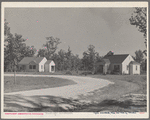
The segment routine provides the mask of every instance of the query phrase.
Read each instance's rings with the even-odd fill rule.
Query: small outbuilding
[[[54,73],[55,71],[55,64],[53,60],[47,60],[46,64],[45,62],[45,65],[44,69],[45,67],[45,72],[50,72]]]
[[[129,65],[130,67],[129,71],[130,75],[139,74],[140,74],[140,63],[139,63],[135,61],[131,61]]]

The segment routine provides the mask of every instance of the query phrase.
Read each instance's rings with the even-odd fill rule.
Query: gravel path
[[[41,89],[26,91],[15,92],[9,93],[5,93],[5,95],[17,95],[17,94],[25,96],[40,96],[38,95],[47,96],[57,96],[65,98],[78,98],[78,96],[84,94],[84,95],[89,94],[87,93],[95,90],[106,86],[110,84],[114,84],[114,83],[107,80],[95,78],[86,77],[82,76],[75,76],[59,75],[30,75],[18,74],[15,76],[20,76],[24,77],[28,76],[33,77],[54,77],[68,79],[75,81],[78,84],[65,86],[52,88]],[[13,76],[13,74],[5,74],[5,76]]]

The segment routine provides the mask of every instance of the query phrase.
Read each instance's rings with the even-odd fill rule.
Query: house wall
[[[129,55],[122,63],[122,74],[129,74],[129,70],[130,68],[129,64],[131,61],[135,61],[134,60],[132,57],[132,56]],[[128,66],[128,67],[127,68],[127,66]]]
[[[44,72],[44,66],[45,68],[44,64],[45,64],[47,60],[44,56],[43,60],[39,63],[39,69],[38,67],[39,72]],[[42,68],[42,66],[43,66],[43,67]]]
[[[112,73],[113,70],[113,64],[110,64],[109,68]]]
[[[49,72],[55,72],[55,64],[53,60],[49,65]],[[54,66],[54,71],[51,70],[51,67]]]
[[[130,64],[129,67],[129,74],[132,75],[133,75],[133,64]]]
[[[133,74],[140,74],[140,65],[133,64]],[[137,70],[136,68],[137,65]]]
[[[119,65],[120,68],[119,72],[122,73],[122,64],[121,64],[114,63],[110,64],[110,71],[113,72],[114,71],[114,67],[115,65]]]
[[[49,64],[45,64],[44,67],[45,72],[49,72]]]
[[[33,61],[29,63],[30,64],[26,66],[26,68],[27,72],[38,72],[38,64],[37,64]],[[36,69],[30,69],[29,66],[32,65],[36,65]]]
[[[26,72],[27,70],[27,65],[20,64],[18,65],[19,71],[21,71]],[[23,69],[23,66],[25,66],[25,69]]]
[[[109,72],[110,68],[110,63],[105,63],[103,66],[103,73],[105,74]]]
[[[29,72],[29,65],[26,65],[26,71]]]

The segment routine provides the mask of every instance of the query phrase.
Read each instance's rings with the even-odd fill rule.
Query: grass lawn
[[[92,75],[94,76],[90,76],[92,77],[105,79],[116,83],[117,85],[118,83],[118,81],[123,82],[128,82],[132,84],[132,83],[137,85],[138,86],[138,90],[136,91],[132,91],[132,93],[145,94],[147,93],[147,76],[145,75]],[[134,88],[130,88],[131,90]]]
[[[105,111],[116,112],[146,112],[147,110],[147,101],[146,97],[147,93],[147,76],[145,75],[87,75],[87,77],[91,77],[108,80],[115,83],[111,84],[103,88],[92,91],[88,95],[84,96],[84,95],[79,96],[79,100],[90,101],[92,102],[86,106],[83,102],[81,106],[77,100],[77,104],[74,100],[70,99],[58,98],[54,100],[54,96],[43,96],[45,97],[49,99],[43,99],[42,96],[37,96],[36,98],[39,102],[39,100],[43,101],[42,103],[52,104],[49,101],[53,100],[53,101],[56,105],[56,107],[49,107],[47,104],[46,107],[45,107],[38,104],[36,109],[32,109],[27,107],[16,107],[16,105],[12,106],[18,111],[23,110],[23,112],[28,111],[33,112],[37,111],[38,112],[101,112]],[[49,78],[43,77],[45,78],[23,77],[17,77],[17,83],[15,86],[12,82],[13,82],[13,77],[5,77],[5,82],[8,80],[11,83],[5,83],[5,88],[5,92],[10,92],[13,90],[24,89],[29,90],[30,88],[34,89],[51,87],[55,87],[55,85],[62,85],[76,84],[72,81],[58,78]],[[63,109],[63,107],[61,107],[61,104],[65,104],[64,103],[71,106],[75,106],[75,108],[71,109]],[[14,98],[12,101],[17,100],[19,98],[14,96]],[[12,100],[13,96],[5,96],[5,98],[10,97]],[[38,81],[35,83],[36,79]],[[7,104],[7,99],[5,101]],[[9,100],[8,100],[9,103],[11,101]],[[56,100],[60,100],[59,102]],[[11,110],[15,110],[13,109],[11,108]],[[21,80],[18,79],[21,78]]]
[[[50,77],[23,77],[17,76],[16,78],[17,80],[15,85],[14,82],[14,77],[5,76],[4,79],[4,93],[15,92],[29,90],[38,89],[51,88],[55,87],[59,87],[63,86],[76,84],[75,82],[70,80],[58,78]]]
[[[146,112],[147,107],[146,106],[147,102],[146,98],[147,90],[147,82],[146,75],[88,75],[91,77],[105,79],[115,83],[107,86],[101,89],[93,91],[91,95],[87,96],[81,96],[81,99],[88,100],[96,101],[99,103],[97,104],[93,104],[87,107],[80,108],[80,109],[76,111],[84,112],[94,112],[103,111],[120,112],[138,112],[136,111],[142,112]],[[129,95],[129,96],[127,97],[125,97],[125,95]],[[132,95],[135,95],[135,96],[133,96]],[[137,95],[137,97],[134,97],[136,96]],[[142,98],[141,96],[142,94]]]
[[[63,75],[63,73],[58,71],[58,72],[51,73],[49,72],[16,72],[16,74],[28,74],[31,75],[29,74],[34,75]],[[4,72],[4,74],[14,74],[14,72]]]

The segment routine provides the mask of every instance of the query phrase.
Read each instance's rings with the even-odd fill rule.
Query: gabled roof
[[[110,63],[110,60],[108,59],[104,59],[102,60],[106,63]]]
[[[37,58],[33,60],[37,63],[40,63],[43,59],[45,57],[35,57]]]
[[[39,63],[42,61],[44,57],[25,57],[17,64],[28,64],[32,61],[33,61],[38,64]]]
[[[126,59],[129,54],[119,54],[117,55],[105,56],[104,59],[109,59],[110,63],[121,63]]]
[[[141,64],[135,61],[131,61],[130,64],[136,64],[140,65]]]
[[[48,61],[44,64],[49,64],[54,60],[46,60]]]
[[[110,63],[109,59],[102,59],[95,64],[97,65],[103,65],[107,63],[108,65]]]

